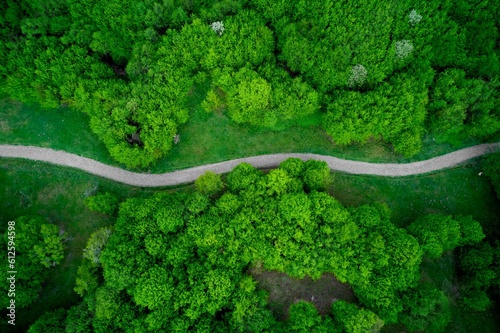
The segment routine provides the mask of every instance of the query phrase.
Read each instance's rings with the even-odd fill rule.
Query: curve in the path
[[[315,154],[301,153],[294,153],[276,154],[248,157],[212,164],[204,165],[182,170],[160,174],[153,174],[137,173],[110,166],[94,160],[69,153],[52,149],[29,146],[7,145],[0,145],[0,157],[21,158],[37,161],[41,161],[82,170],[92,174],[130,185],[145,187],[154,187],[169,186],[192,182],[205,172],[209,170],[219,174],[231,171],[234,167],[243,162],[247,162],[258,168],[274,168],[287,158],[294,157],[304,160],[314,159],[326,162],[332,170],[355,174],[376,175],[394,177],[421,174],[451,167],[476,157],[495,152],[500,150],[500,142],[495,143],[483,144],[466,148],[441,156],[422,161],[403,164],[383,163],[372,163],[347,160],[334,157]]]

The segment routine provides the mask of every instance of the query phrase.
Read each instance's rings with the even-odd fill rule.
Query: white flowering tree
[[[367,71],[366,69],[363,65],[359,64],[352,67],[351,74],[348,80],[348,86],[350,87],[359,86],[365,83],[366,81],[367,75]]]
[[[422,17],[420,14],[419,15],[415,9],[414,9],[410,12],[409,17],[409,23],[413,26],[414,26],[421,21]]]
[[[210,26],[214,32],[216,32],[219,36],[222,35],[225,29],[223,23],[224,22],[218,21],[214,22],[210,25]]]
[[[408,40],[400,40],[402,41],[397,41],[395,44],[395,53],[397,60],[401,60],[400,61],[404,59],[412,53],[414,48],[412,43]]]

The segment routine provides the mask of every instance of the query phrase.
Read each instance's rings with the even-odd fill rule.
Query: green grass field
[[[19,311],[19,318],[23,318],[25,324],[33,321],[46,310],[61,307],[66,307],[77,302],[79,297],[72,291],[76,275],[76,270],[81,258],[82,251],[90,234],[99,227],[112,224],[112,218],[88,211],[82,203],[85,196],[96,191],[108,191],[123,199],[134,196],[145,197],[150,196],[155,190],[138,188],[122,185],[72,169],[59,167],[47,164],[13,159],[0,159],[0,217],[5,221],[27,214],[39,214],[63,228],[72,239],[66,243],[65,261],[52,271],[38,302],[28,310]],[[479,159],[467,165],[426,175],[400,178],[389,178],[335,173],[330,193],[345,205],[352,206],[378,201],[385,202],[393,212],[392,219],[398,226],[405,226],[418,216],[425,213],[471,214],[482,224],[490,237],[498,237],[497,222],[500,211],[500,205],[487,179],[477,175],[482,166]],[[463,312],[459,307],[454,309],[459,319],[463,321],[453,332],[493,332],[500,326],[491,313],[481,314],[462,318]],[[425,269],[439,284],[439,279],[453,279],[454,266],[451,260],[446,261],[438,265],[427,265]],[[290,293],[290,297],[301,297],[292,293],[294,289],[302,294],[303,288],[291,285],[289,290],[279,289],[279,293]],[[192,185],[159,191],[192,190]],[[487,320],[488,326],[474,326],[474,321]],[[467,330],[460,329],[468,326]]]
[[[147,171],[158,173],[180,169],[242,157],[274,153],[300,152],[330,155],[347,159],[375,162],[407,162],[426,159],[479,143],[473,139],[458,146],[448,144],[437,144],[429,135],[424,138],[422,151],[411,159],[406,159],[392,151],[392,147],[378,138],[364,144],[354,144],[342,147],[334,144],[329,137],[320,127],[321,115],[315,114],[295,122],[286,124],[288,128],[284,130],[272,130],[256,128],[232,122],[225,113],[206,113],[200,105],[206,95],[208,83],[194,86],[189,99],[190,120],[179,129],[180,141],[170,152]],[[2,99],[0,103],[0,144],[9,144],[30,145],[53,148],[92,158],[105,163],[123,167],[110,157],[105,146],[90,129],[88,125],[89,119],[85,114],[69,108],[45,109],[35,106],[30,106]]]

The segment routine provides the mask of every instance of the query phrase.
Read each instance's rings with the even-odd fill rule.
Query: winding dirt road
[[[483,144],[466,148],[444,155],[422,161],[402,164],[384,163],[372,163],[348,160],[316,154],[298,153],[273,154],[242,158],[213,164],[209,164],[177,171],[160,174],[150,174],[130,172],[116,167],[110,166],[94,160],[69,153],[52,149],[29,146],[9,145],[0,145],[0,157],[21,158],[38,161],[79,169],[92,174],[130,185],[144,187],[154,187],[169,186],[192,182],[206,171],[210,170],[216,173],[225,173],[231,171],[234,167],[243,162],[247,162],[258,168],[274,168],[287,158],[294,157],[304,160],[314,159],[326,162],[332,170],[355,174],[375,175],[393,177],[421,174],[451,167],[476,157],[495,152],[500,150],[500,142],[496,143]]]

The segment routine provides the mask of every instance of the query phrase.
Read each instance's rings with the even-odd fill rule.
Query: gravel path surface
[[[494,152],[500,151],[500,142],[488,144],[483,144],[462,149],[448,154],[422,161],[403,164],[381,163],[372,163],[346,160],[334,157],[315,154],[297,153],[273,154],[242,158],[219,163],[211,164],[160,174],[154,174],[136,173],[103,164],[94,160],[69,153],[52,149],[29,146],[9,145],[0,145],[0,157],[22,158],[50,163],[79,169],[95,175],[111,179],[115,181],[135,186],[148,187],[170,186],[179,184],[192,182],[207,170],[217,173],[225,173],[231,171],[234,167],[243,162],[247,162],[258,168],[274,168],[287,158],[296,157],[304,160],[313,159],[325,161],[332,170],[355,174],[376,175],[394,177],[421,174],[451,167],[476,157]]]

